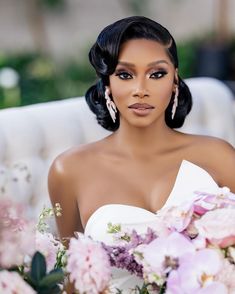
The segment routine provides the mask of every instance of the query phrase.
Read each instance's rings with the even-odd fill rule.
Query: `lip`
[[[127,108],[131,109],[131,111],[135,114],[139,116],[146,116],[151,113],[151,111],[156,107],[154,107],[151,105],[144,103],[136,103],[131,105]]]
[[[129,106],[128,107],[128,108],[135,109],[145,110],[146,109],[151,109],[155,108],[153,106],[146,103],[137,103],[133,104]]]

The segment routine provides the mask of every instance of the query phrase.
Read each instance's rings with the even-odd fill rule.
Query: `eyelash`
[[[128,80],[132,78],[132,74],[131,74],[126,71],[122,71],[118,72],[114,75],[117,76],[122,80]],[[168,73],[164,70],[160,70],[160,71],[153,72],[150,76],[151,77],[153,75],[157,75],[157,77],[152,78],[154,79],[158,79],[163,77]],[[122,77],[125,75],[126,77]],[[127,77],[128,75],[130,77]]]

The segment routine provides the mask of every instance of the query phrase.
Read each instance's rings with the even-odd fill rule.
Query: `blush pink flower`
[[[208,212],[199,219],[194,222],[195,227],[198,231],[199,235],[207,239],[213,244],[215,244],[223,248],[231,245],[235,244],[235,209],[229,208],[222,208]]]
[[[226,286],[222,283],[216,280],[216,276],[222,268],[222,259],[220,255],[215,250],[209,249],[203,249],[187,255],[188,256],[184,256],[180,259],[180,263],[178,269],[170,272],[167,282],[167,289],[166,294],[178,294],[182,293],[187,294],[228,294],[228,290]]]
[[[111,269],[108,256],[101,244],[90,239],[81,234],[78,234],[78,239],[74,238],[71,238],[67,255],[68,253],[67,265],[66,269],[70,275],[70,281],[74,283],[77,290],[82,294],[84,293],[89,294],[97,294],[102,291],[107,287],[111,277]]]
[[[1,271],[0,272],[0,293],[9,294],[22,294],[20,293],[29,294],[36,294],[36,293],[21,277],[18,273],[14,272],[9,272],[5,270]]]
[[[197,250],[206,248],[207,243],[205,238],[199,235],[195,238],[191,240],[193,241],[191,241],[195,248],[196,250],[197,248]]]
[[[63,246],[59,241],[55,240],[55,239],[52,234],[48,233],[40,233],[38,230],[36,233],[36,250],[40,252],[45,256],[46,260],[47,267],[47,271],[51,271],[54,267],[56,263],[57,255],[58,251],[63,248]]]
[[[157,238],[142,249],[144,261],[143,265],[144,267],[143,271],[146,272],[147,277],[150,272],[154,273],[157,278],[156,283],[158,279],[160,282],[166,275],[169,272],[174,268],[178,267],[178,261],[181,256],[191,253],[195,251],[193,244],[184,236],[177,232],[173,232],[168,236],[166,238],[162,237]]]
[[[215,279],[217,281],[224,284],[228,289],[228,293],[231,294],[235,294],[235,265],[230,263],[226,258],[225,260],[224,258],[222,267],[221,269],[217,275]]]
[[[183,205],[177,206],[167,207],[158,212],[158,216],[163,223],[171,230],[181,232],[186,229],[190,222],[193,214],[193,203],[192,201],[188,201],[181,204]]]
[[[4,268],[9,268],[13,266],[22,265],[26,256],[29,255],[33,255],[35,248],[35,227],[33,223],[25,223],[23,229],[6,228],[0,232],[0,265]]]
[[[202,215],[209,211],[220,208],[235,208],[235,194],[231,192],[230,192],[229,188],[225,187],[221,187],[223,188],[218,188],[218,190],[216,194],[212,194],[200,192],[194,192],[199,195],[195,201],[194,206],[194,212],[198,214],[198,215]]]

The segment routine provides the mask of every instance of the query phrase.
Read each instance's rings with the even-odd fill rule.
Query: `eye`
[[[132,75],[130,73],[123,71],[121,72],[119,72],[114,75],[117,76],[121,79],[124,80],[132,79]]]
[[[155,71],[157,72],[152,72],[154,73],[150,74],[150,78],[157,79],[161,78],[167,74],[167,72],[165,71]]]

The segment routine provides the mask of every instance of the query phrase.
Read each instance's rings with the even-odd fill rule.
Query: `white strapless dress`
[[[108,204],[100,207],[90,216],[85,228],[85,235],[90,236],[95,240],[101,241],[111,245],[113,244],[113,235],[107,233],[107,225],[110,221],[113,224],[121,224],[122,227],[127,228],[134,229],[139,233],[145,232],[147,228],[154,224],[156,219],[156,214],[142,208],[134,206],[119,204]],[[213,193],[218,193],[218,186],[210,174],[202,168],[186,160],[183,160],[180,166],[175,182],[174,186],[164,206],[178,205],[187,200],[191,194],[193,198],[193,191],[201,191]],[[123,290],[122,294],[129,294],[136,285],[142,286],[143,282],[142,280],[128,273],[127,271],[119,269],[113,269],[112,290],[116,288]]]

